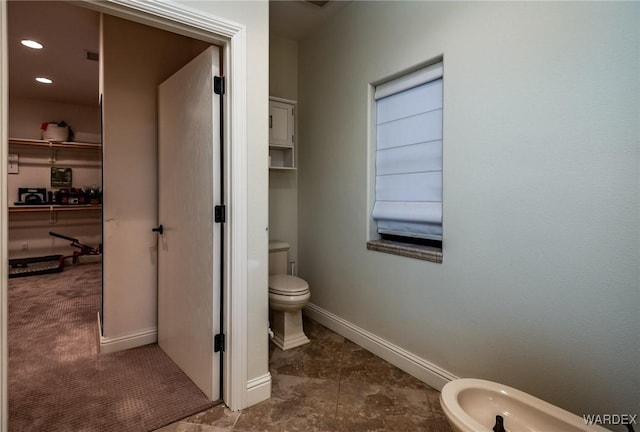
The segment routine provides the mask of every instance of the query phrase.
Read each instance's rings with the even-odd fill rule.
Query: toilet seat
[[[269,290],[271,293],[289,296],[304,295],[309,291],[309,284],[304,280],[297,277],[284,274],[278,274],[269,276]]]

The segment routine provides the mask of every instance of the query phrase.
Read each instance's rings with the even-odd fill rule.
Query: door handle
[[[162,235],[164,231],[164,228],[162,224],[161,224],[157,227],[152,229],[152,232],[157,232]]]
[[[272,115],[269,115],[269,128],[273,128],[273,122]]]

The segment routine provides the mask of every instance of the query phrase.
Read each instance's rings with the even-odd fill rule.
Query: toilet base
[[[292,311],[280,311],[271,309],[271,316],[272,319],[271,328],[274,334],[272,341],[278,347],[283,350],[287,350],[309,343],[310,341],[303,331],[302,314],[302,310]]]

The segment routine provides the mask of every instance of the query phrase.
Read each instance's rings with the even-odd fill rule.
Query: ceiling
[[[87,59],[87,52],[99,53],[99,13],[92,10],[61,1],[21,1],[13,0],[8,2],[9,88],[10,96],[85,105],[94,105],[98,102],[99,62]],[[303,0],[270,0],[270,34],[299,41],[313,32],[350,2],[345,0],[330,0],[321,7]],[[24,47],[19,43],[23,39],[37,40],[45,46],[42,50],[36,50]],[[53,79],[53,85],[41,84],[35,81],[39,75]]]
[[[331,17],[351,2],[344,0],[335,0],[329,1],[322,7],[317,6],[308,1],[298,0],[270,0],[269,4],[270,8],[270,34],[295,40],[300,40],[313,32]]]
[[[86,59],[87,51],[99,53],[99,14],[94,11],[62,2],[52,1],[8,1],[9,88],[10,97],[20,97],[87,105],[94,105],[98,103],[99,62]],[[44,45],[44,49],[36,50],[25,47],[19,42],[23,39],[36,40]],[[34,80],[39,76],[47,77],[53,80],[53,84],[40,84]]]

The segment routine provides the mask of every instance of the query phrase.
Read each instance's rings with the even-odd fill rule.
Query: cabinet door
[[[290,148],[293,147],[294,121],[293,116],[293,105],[276,101],[270,101],[269,110],[269,146],[286,147]]]

